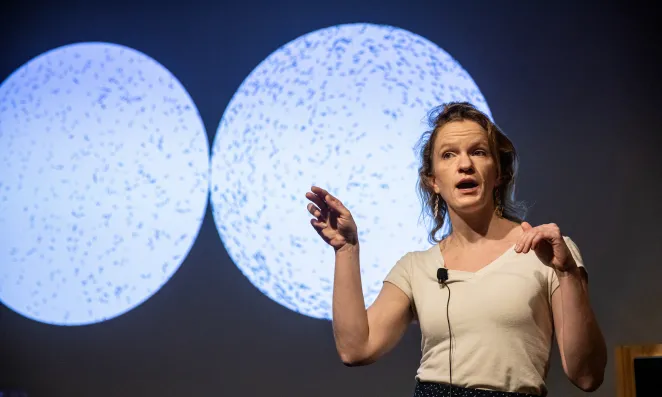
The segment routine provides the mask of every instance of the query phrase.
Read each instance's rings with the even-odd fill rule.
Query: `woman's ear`
[[[498,175],[495,182],[495,188],[497,188],[501,186],[503,181],[503,178],[499,175]]]
[[[426,176],[426,185],[436,193],[438,194],[439,193],[435,183],[434,176]]]

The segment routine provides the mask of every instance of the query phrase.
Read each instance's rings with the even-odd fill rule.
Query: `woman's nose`
[[[471,160],[470,156],[466,155],[467,154],[463,154],[459,156],[459,161],[458,166],[461,171],[465,171],[466,172],[472,170],[473,170],[473,163]]]

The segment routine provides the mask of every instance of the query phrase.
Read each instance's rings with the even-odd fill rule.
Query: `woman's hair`
[[[502,206],[502,216],[507,219],[521,223],[526,213],[526,207],[524,203],[515,201],[515,183],[518,161],[515,147],[498,126],[491,121],[488,116],[477,109],[472,104],[465,102],[450,102],[434,108],[428,115],[428,122],[431,130],[424,133],[416,146],[419,153],[421,163],[418,171],[419,175],[417,189],[423,208],[422,213],[432,218],[432,228],[429,233],[428,239],[430,243],[440,242],[445,236],[437,239],[436,234],[443,227],[445,222],[449,222],[449,234],[451,227],[447,204],[442,197],[434,192],[430,179],[433,175],[433,157],[434,143],[439,132],[445,124],[458,121],[469,120],[477,123],[486,131],[491,155],[496,160],[498,185],[493,191],[493,199]],[[438,210],[435,217],[435,200]]]

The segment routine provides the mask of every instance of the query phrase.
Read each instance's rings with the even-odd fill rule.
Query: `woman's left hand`
[[[558,271],[565,272],[574,269],[577,265],[560,231],[559,227],[555,224],[544,224],[533,228],[528,222],[523,222],[521,226],[524,232],[520,237],[515,247],[515,251],[519,253],[528,253],[532,248],[542,262]]]

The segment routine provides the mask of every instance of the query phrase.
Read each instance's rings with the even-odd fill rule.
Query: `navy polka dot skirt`
[[[537,397],[537,396],[530,394],[510,392],[504,392],[487,390],[466,388],[439,383],[425,382],[417,382],[414,394],[414,397]]]

